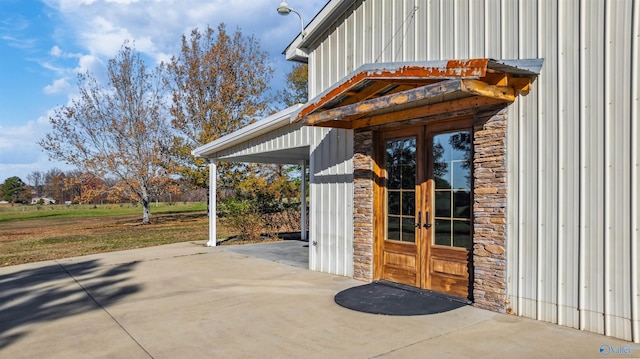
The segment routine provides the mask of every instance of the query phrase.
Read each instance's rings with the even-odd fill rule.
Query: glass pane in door
[[[416,201],[415,193],[416,179],[416,137],[386,140],[386,161],[385,165],[386,173],[386,239],[407,242],[415,242],[415,223]]]
[[[434,135],[432,144],[433,174],[435,185],[435,199],[434,203],[435,223],[435,234],[432,242],[436,245],[467,248],[471,248],[471,180],[472,176],[471,159],[471,131],[459,131]]]

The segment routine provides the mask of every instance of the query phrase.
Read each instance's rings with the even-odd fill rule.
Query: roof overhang
[[[209,159],[219,161],[249,163],[278,164],[299,164],[303,161],[308,161],[310,157],[310,146],[303,146],[301,147],[287,148],[285,149],[240,155],[235,154],[215,156]]]
[[[355,6],[355,2],[343,0],[330,0],[325,5],[313,18],[304,29],[305,36],[299,35],[295,38],[292,41],[282,53],[290,61],[294,61],[304,63],[308,63],[308,50],[314,42],[318,41],[328,27],[337,22],[342,15],[346,12],[348,8]]]
[[[253,123],[234,132],[221,137],[204,145],[192,150],[192,154],[196,157],[209,158],[215,158],[215,154],[240,144],[267,133],[291,124],[292,117],[302,105],[297,104]]]
[[[374,126],[417,118],[453,113],[513,102],[519,95],[528,93],[532,83],[540,72],[543,63],[543,59],[495,61],[491,59],[480,59],[395,63],[377,63],[364,65],[310,101],[296,113],[293,122],[301,122],[306,125],[354,129]]]

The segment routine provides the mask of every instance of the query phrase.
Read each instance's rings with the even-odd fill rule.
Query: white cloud
[[[55,45],[50,49],[49,54],[57,58],[78,58],[82,56],[82,54],[78,53],[72,53],[63,51],[58,45]]]
[[[50,51],[50,54],[55,57],[59,57],[62,56],[62,50],[56,45],[52,47]]]
[[[129,4],[138,2],[138,0],[106,0],[107,3],[111,3],[124,4],[128,5]]]
[[[53,112],[51,109],[45,116],[40,117],[36,120],[32,120],[21,126],[0,126],[0,183],[4,181],[7,177],[17,176],[26,182],[26,176],[30,173],[37,170],[45,171],[54,167],[65,168],[69,168],[63,163],[49,160],[47,155],[37,143],[40,139],[41,140],[50,129],[48,118]]]
[[[57,94],[64,93],[70,89],[70,85],[69,84],[65,78],[61,78],[63,79],[58,79],[56,80],[50,85],[45,86],[44,91],[47,94]]]
[[[95,55],[85,55],[80,57],[78,61],[78,66],[73,70],[77,73],[83,73],[87,71],[96,72],[100,69],[104,67],[104,63]]]
[[[62,18],[66,20],[65,26],[69,27],[81,41],[81,44],[90,54],[112,58],[117,52],[125,39],[135,41],[136,49],[156,60],[167,57],[167,54],[178,54],[181,35],[196,27],[203,29],[207,26],[215,27],[220,23],[224,22],[230,32],[239,27],[245,35],[254,34],[261,40],[263,48],[270,50],[272,56],[281,56],[280,52],[299,32],[300,24],[298,18],[279,16],[276,11],[279,0],[210,0],[206,1],[194,0],[157,0],[145,1],[123,0],[90,1],[76,0],[47,0],[48,5],[59,11]],[[303,14],[307,23],[326,2],[322,0],[304,1],[289,1],[289,4]]]
[[[16,48],[25,50],[34,48],[36,43],[35,39],[23,38],[16,37],[7,35],[2,35],[4,36],[0,36],[0,40],[1,39],[6,42],[9,46]]]

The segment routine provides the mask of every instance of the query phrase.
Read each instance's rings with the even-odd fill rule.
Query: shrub
[[[220,212],[226,217],[228,217],[231,225],[236,228],[240,232],[239,236],[241,240],[253,241],[258,240],[263,229],[264,223],[258,210],[254,204],[247,200],[239,200],[235,198],[231,198],[221,204]]]

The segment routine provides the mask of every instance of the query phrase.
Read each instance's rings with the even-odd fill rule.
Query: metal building
[[[339,146],[317,147],[318,142],[309,143],[313,182],[310,239],[319,243],[312,256],[310,268],[369,280],[390,279],[445,292],[462,293],[460,282],[468,286],[468,297],[478,306],[640,342],[639,166],[638,85],[640,81],[640,2],[629,0],[612,1],[384,0],[331,0],[285,51],[288,60],[308,62],[310,103],[289,113],[294,125],[336,126],[328,132]],[[392,186],[395,166],[412,166],[415,159],[425,162],[412,175],[419,183],[397,188]],[[445,171],[451,179],[443,188],[438,168],[460,164],[472,181],[454,186],[454,174]],[[461,155],[446,162],[435,159],[438,145],[447,153]],[[395,198],[417,198],[414,205],[396,208]],[[453,139],[467,138],[466,145],[447,146]],[[394,152],[413,150],[410,162]],[[454,261],[464,253],[469,259],[466,267]],[[450,235],[449,257],[443,253]],[[413,221],[420,229],[408,230]]]

